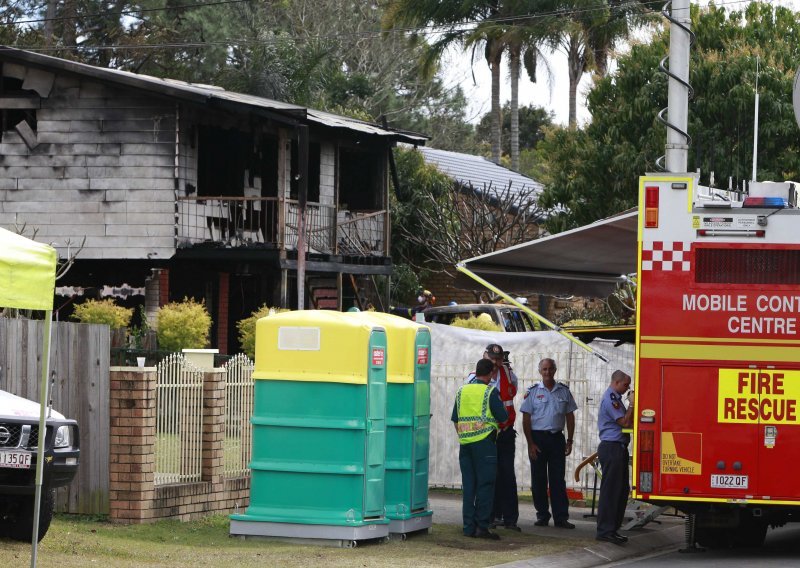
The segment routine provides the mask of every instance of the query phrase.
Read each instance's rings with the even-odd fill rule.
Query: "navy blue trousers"
[[[551,517],[550,510],[552,506],[552,517],[555,522],[567,521],[569,517],[569,503],[566,490],[565,474],[566,462],[566,441],[563,433],[553,434],[549,432],[532,431],[533,442],[539,447],[540,451],[536,460],[531,462],[533,503],[536,511],[537,520],[548,521]]]
[[[607,536],[617,531],[622,525],[629,493],[629,456],[626,444],[619,442],[611,442],[601,441],[598,448],[598,456],[600,463],[602,478],[598,508],[597,523],[597,536]]]
[[[494,499],[494,518],[506,525],[516,525],[519,515],[517,485],[514,467],[515,455],[515,444],[516,432],[512,427],[498,433],[496,444],[497,450],[497,474]]]
[[[474,443],[460,445],[459,461],[462,478],[463,496],[462,512],[463,516],[463,531],[465,535],[473,535],[477,528],[488,530],[491,520],[493,505],[497,467],[497,452],[493,434],[489,437]]]

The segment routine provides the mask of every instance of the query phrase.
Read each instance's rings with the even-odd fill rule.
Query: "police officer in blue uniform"
[[[497,424],[506,420],[508,416],[497,390],[488,385],[494,366],[489,359],[481,359],[477,364],[474,378],[467,384],[460,388],[453,409],[451,419],[454,425],[460,441],[459,462],[462,478],[463,500],[462,508],[463,520],[463,532],[465,536],[495,540],[500,540],[500,536],[489,530],[492,515],[497,467],[497,452],[495,444],[497,433]]]
[[[574,529],[575,525],[569,522],[568,501],[565,479],[566,457],[571,453],[575,423],[574,412],[578,407],[568,387],[555,381],[556,365],[553,359],[547,358],[540,361],[539,368],[542,380],[528,389],[520,409],[523,414],[523,430],[526,437],[532,472],[532,486],[533,500],[537,518],[535,526],[548,526],[551,515],[549,510],[552,506],[552,516],[556,527]],[[565,425],[567,429],[566,440],[563,432]],[[548,500],[548,484],[550,496]]]
[[[625,509],[629,493],[629,456],[628,452],[629,434],[621,432],[623,428],[631,428],[633,421],[634,405],[629,393],[630,404],[626,411],[622,398],[630,386],[631,377],[622,371],[616,370],[612,375],[610,386],[603,395],[598,415],[598,426],[600,442],[598,452],[602,475],[597,521],[596,539],[620,545],[626,543],[628,539],[618,533],[623,521]]]

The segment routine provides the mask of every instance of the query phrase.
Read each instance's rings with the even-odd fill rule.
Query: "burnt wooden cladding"
[[[80,430],[80,465],[75,479],[70,486],[57,490],[56,511],[80,514],[107,514],[109,510],[109,362],[110,347],[108,326],[58,322],[54,322],[51,341],[50,392],[53,408],[68,418],[77,420]],[[0,318],[0,389],[39,402],[39,387],[41,379],[42,339],[44,321]]]
[[[17,65],[4,69],[5,74],[25,80],[40,96],[36,110],[35,147],[30,148],[14,130],[3,131],[0,146],[0,226],[25,225],[65,254],[68,244],[74,248],[86,237],[81,259],[122,258],[169,258],[175,253],[175,228],[176,150],[176,129],[179,113],[175,104],[162,98],[137,94],[88,80],[54,75]]]

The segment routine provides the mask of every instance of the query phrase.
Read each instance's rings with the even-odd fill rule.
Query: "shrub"
[[[502,327],[493,321],[489,315],[484,313],[477,316],[472,316],[468,318],[463,318],[455,319],[451,324],[452,326],[457,327],[487,331],[503,331]]]
[[[117,329],[127,327],[131,319],[134,310],[116,305],[112,300],[108,299],[106,300],[89,300],[81,304],[75,306],[72,318],[82,323],[97,324],[103,324],[107,325],[112,329]]]
[[[192,299],[184,298],[183,302],[172,302],[160,308],[157,313],[156,322],[156,330],[160,350],[179,351],[185,348],[205,348],[208,344],[208,336],[212,321],[203,301],[198,303]]]
[[[568,328],[600,326],[604,325],[603,322],[593,320],[581,319],[573,319],[562,324],[562,327]]]
[[[256,322],[260,319],[276,313],[289,311],[285,309],[270,307],[264,305],[255,311],[247,318],[241,320],[237,323],[238,337],[242,350],[249,358],[254,359],[255,355]]]

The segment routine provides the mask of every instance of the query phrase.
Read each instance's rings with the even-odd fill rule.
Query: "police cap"
[[[503,349],[500,345],[496,344],[489,344],[486,348],[486,352],[490,358],[496,358],[503,357],[504,353]]]

